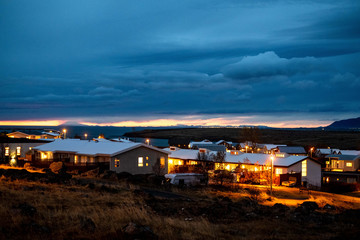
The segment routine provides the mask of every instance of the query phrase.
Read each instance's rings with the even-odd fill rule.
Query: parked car
[[[203,184],[206,184],[207,179],[206,178],[203,174],[193,173],[175,173],[173,174],[165,174],[166,181],[170,183],[170,184],[184,186],[191,186]]]

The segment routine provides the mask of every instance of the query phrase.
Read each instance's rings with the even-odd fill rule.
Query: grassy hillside
[[[258,139],[260,143],[267,143],[282,144],[307,146],[326,147],[345,149],[360,149],[360,132],[356,131],[338,131],[304,130],[294,130],[272,129],[259,129]],[[241,128],[186,128],[182,129],[147,130],[128,133],[124,134],[129,137],[158,138],[163,138],[167,139],[174,138],[182,138],[190,140],[199,140],[208,139],[212,141],[216,141],[222,139],[235,142],[242,142],[249,140],[249,136],[246,136]]]
[[[19,180],[16,173],[11,177],[5,171],[0,178],[0,239],[167,239],[331,239],[355,239],[360,232],[358,227],[360,223],[360,198],[318,192],[304,193],[294,189],[280,187],[274,189],[274,197],[270,198],[267,187],[256,187],[244,185],[232,185],[225,187],[210,186],[201,188],[181,189],[165,189],[151,184],[141,176],[130,179],[103,179],[98,177],[86,178],[78,176],[61,183],[45,183],[44,178],[40,181]],[[327,208],[325,204],[331,204],[332,208]]]

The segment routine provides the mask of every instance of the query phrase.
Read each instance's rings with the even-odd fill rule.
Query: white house
[[[111,170],[117,172],[128,172],[132,174],[145,174],[153,172],[153,166],[158,163],[162,169],[164,174],[167,173],[167,164],[168,152],[158,148],[141,143],[121,142],[116,142],[105,140],[98,141],[73,139],[58,139],[53,142],[39,146],[34,148],[35,152],[36,165],[42,163],[49,164],[54,161],[64,161],[68,167],[79,167],[83,166],[87,167],[106,166]]]

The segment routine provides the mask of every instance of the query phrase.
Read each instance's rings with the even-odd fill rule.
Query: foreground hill
[[[265,186],[236,185],[222,186],[212,185],[197,188],[167,188],[150,182],[150,176],[142,175],[131,176],[122,174],[106,177],[82,177],[75,175],[70,179],[54,183],[47,181],[48,175],[31,177],[35,173],[30,173],[25,170],[0,169],[0,239],[112,239],[250,239],[357,239],[359,235],[360,213],[360,198],[312,191],[300,193],[298,189],[281,187],[274,188],[274,196],[270,197]]]
[[[344,149],[360,149],[360,133],[352,131],[330,131],[314,129],[298,130],[276,129],[257,129],[256,137],[260,143],[267,143],[282,144],[307,146],[324,147],[329,147]],[[214,141],[222,139],[235,142],[243,142],[247,140],[251,140],[254,136],[250,136],[241,128],[184,128],[180,129],[145,130],[136,132],[126,133],[125,136],[130,137],[155,138],[172,139],[200,140],[207,139]]]

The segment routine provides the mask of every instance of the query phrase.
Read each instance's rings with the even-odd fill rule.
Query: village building
[[[35,158],[34,165],[48,166],[55,161],[62,161],[69,167],[75,169],[82,169],[84,170],[99,167],[117,172],[127,172],[133,174],[148,174],[154,172],[154,167],[157,163],[160,173],[164,174],[168,172],[168,168],[167,164],[168,160],[168,152],[152,146],[141,143],[121,142],[116,142],[103,139],[99,141],[72,139],[58,139],[50,143],[34,148],[35,152]]]
[[[360,155],[353,155],[335,154],[331,154],[326,156],[326,166],[323,172],[323,183],[339,182],[346,183],[360,183]]]
[[[181,149],[173,147],[165,150],[170,151],[169,160],[169,173],[182,172],[190,172],[203,170],[206,165],[212,165],[212,170],[227,170],[234,173],[236,176],[236,181],[240,182],[242,177],[248,172],[257,173],[259,184],[262,180],[261,177],[261,173],[268,173],[271,169],[271,155],[267,154],[262,154],[244,153],[240,151],[233,150],[225,152],[225,162],[218,162],[212,161],[217,152],[204,149],[197,150]],[[274,182],[280,186],[283,182],[289,180],[289,177],[295,177],[297,180],[297,185],[303,184],[308,187],[312,187],[317,188],[321,187],[321,164],[318,162],[306,156],[295,156],[287,154],[281,154],[281,156],[274,156],[273,161],[273,166]]]
[[[290,155],[299,156],[307,156],[307,152],[305,151],[304,147],[298,146],[278,146],[275,151],[277,153],[285,153]]]
[[[9,163],[12,165],[23,165],[25,161],[30,161],[32,160],[32,156],[30,152],[33,148],[44,144],[49,143],[49,141],[23,138],[0,138],[0,147],[1,153],[0,158],[2,163]]]
[[[318,157],[319,158],[323,158],[328,155],[333,154],[339,154],[340,150],[340,149],[323,148],[319,148],[314,152],[314,156]]]
[[[45,131],[40,132],[42,133],[36,134],[30,134],[18,131],[7,134],[8,137],[11,138],[18,138],[37,139],[57,139],[61,137],[61,133],[57,131],[53,130],[49,130]]]

